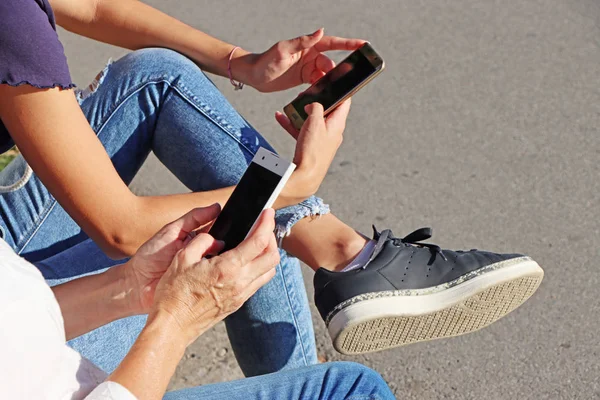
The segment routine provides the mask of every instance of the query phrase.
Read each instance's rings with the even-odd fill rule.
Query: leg
[[[339,399],[376,400],[395,399],[395,397],[381,376],[373,370],[359,364],[347,362],[337,362],[313,366],[230,382],[214,384],[171,392],[165,395],[164,400],[185,400],[210,399],[218,400],[279,399],[293,400],[298,399],[320,399],[335,400]]]

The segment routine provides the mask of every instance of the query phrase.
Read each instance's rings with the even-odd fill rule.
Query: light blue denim
[[[164,400],[198,400],[202,399],[219,400],[292,400],[298,399],[307,400],[390,400],[396,398],[381,376],[373,370],[359,364],[348,362],[335,362],[310,366],[292,370],[229,382],[213,384],[170,392],[164,396]]]
[[[236,185],[259,146],[273,150],[266,141],[246,122],[195,64],[178,53],[163,49],[147,49],[131,53],[107,67],[92,89],[78,94],[81,107],[91,126],[104,146],[120,176],[127,183],[131,182],[151,150],[191,191],[204,191]],[[103,270],[122,262],[108,259],[57,202],[20,156],[0,174],[0,233],[16,252],[37,266],[51,285]],[[240,310],[226,319],[227,331],[238,362],[247,377],[318,363],[310,310],[298,260],[283,253],[275,277],[255,294]],[[71,346],[109,373],[115,369],[134,342],[145,322],[145,315],[116,321],[69,342]],[[277,212],[278,232],[285,233],[297,221],[307,216],[328,213],[328,208],[320,199],[313,197],[300,204]],[[65,129],[69,129],[69,121],[63,121]]]

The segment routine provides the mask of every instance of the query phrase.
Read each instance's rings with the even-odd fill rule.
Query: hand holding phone
[[[275,154],[261,147],[257,152],[235,189],[211,228],[209,232],[214,238],[226,242],[223,251],[230,250],[238,246],[249,234],[263,210],[271,207],[285,185],[295,168],[294,164],[286,161]]]
[[[348,99],[325,118],[323,106],[318,103],[309,104],[305,107],[308,117],[306,122],[299,132],[293,126],[289,119],[280,112],[276,112],[276,118],[280,125],[297,140],[294,158],[296,170],[284,193],[286,199],[294,199],[293,205],[304,200],[317,192],[342,142],[348,114],[350,109],[351,101]]]
[[[365,44],[351,54],[285,107],[284,111],[294,127],[299,130],[309,116],[304,109],[306,105],[317,102],[324,106],[324,115],[328,115],[332,111],[378,75],[383,70],[385,65],[383,59],[375,51],[369,43]]]

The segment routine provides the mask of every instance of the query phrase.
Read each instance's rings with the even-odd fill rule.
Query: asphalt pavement
[[[369,235],[371,223],[402,236],[422,226],[434,227],[434,242],[446,248],[474,248],[531,254],[546,271],[545,279],[536,295],[518,310],[488,328],[467,336],[414,345],[357,357],[342,357],[333,350],[322,322],[313,308],[320,356],[328,360],[354,360],[380,371],[400,399],[600,399],[599,297],[600,226],[600,1],[588,0],[329,1],[306,0],[302,2],[266,0],[233,1],[153,0],[147,2],[209,33],[252,51],[262,51],[277,41],[325,27],[328,34],[368,39],[386,60],[387,70],[355,97],[344,142],[319,194],[326,199],[340,218]],[[176,388],[241,378],[222,323],[191,346],[170,386]],[[236,93],[225,79],[214,78],[226,97],[286,157],[291,157],[295,143],[277,124],[272,114],[294,98],[298,90],[263,95],[250,88]],[[75,82],[83,86],[100,71],[108,59],[121,57],[124,51],[61,32]],[[139,194],[160,194],[187,191],[156,159],[151,157],[131,186]],[[312,272],[305,268],[309,292]],[[333,53],[334,60],[342,59],[343,53]]]

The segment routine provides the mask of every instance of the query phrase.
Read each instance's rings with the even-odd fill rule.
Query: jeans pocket
[[[13,192],[25,186],[33,174],[32,170],[25,160],[22,155],[19,155],[7,165],[5,169],[0,172],[0,194]]]

